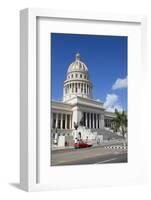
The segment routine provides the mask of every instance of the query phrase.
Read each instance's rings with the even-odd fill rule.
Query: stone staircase
[[[117,139],[115,140],[119,139],[123,139],[123,137],[122,136],[112,132],[111,130],[105,129],[101,129],[103,130],[98,130],[98,135],[103,135],[103,140],[110,140]]]
[[[88,139],[89,140],[96,140],[100,137],[98,136],[103,136],[103,141],[115,140],[122,139],[124,138],[120,135],[116,133],[113,133],[113,131],[109,129],[90,129],[83,126],[79,126],[81,127],[78,127],[78,129],[73,131],[73,135],[75,139],[76,136],[78,139],[79,131],[81,134],[81,138],[84,140]]]
[[[88,139],[89,140],[95,140],[97,135],[97,134],[96,130],[95,132],[91,131],[91,129],[89,129],[83,126],[79,126],[81,127],[78,127],[78,129],[73,131],[73,135],[75,139],[76,136],[78,139],[79,135],[79,131],[81,135],[81,138],[84,140]]]

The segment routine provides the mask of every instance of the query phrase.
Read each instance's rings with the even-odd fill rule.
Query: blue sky
[[[52,99],[61,100],[63,96],[63,83],[66,78],[66,74],[69,64],[75,60],[75,55],[78,51],[81,56],[81,60],[87,65],[89,72],[90,79],[93,84],[93,97],[104,102],[104,106],[109,110],[117,108],[127,110],[127,52],[128,38],[124,36],[113,36],[93,35],[71,34],[51,33],[50,37],[51,43],[51,48],[52,86]]]

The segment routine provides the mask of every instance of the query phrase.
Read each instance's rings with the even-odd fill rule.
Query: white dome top
[[[68,73],[76,71],[78,71],[86,73],[88,72],[88,69],[86,65],[81,61],[80,60],[80,55],[78,52],[76,55],[76,58],[74,62],[70,64],[67,72]]]

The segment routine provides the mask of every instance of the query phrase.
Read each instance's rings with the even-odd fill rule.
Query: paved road
[[[51,159],[52,163],[52,166],[69,165],[91,164],[97,164],[116,163],[126,163],[127,161],[127,150],[117,149],[106,149],[103,147],[99,147],[97,148],[90,148],[74,150],[66,151],[54,151],[53,150]]]

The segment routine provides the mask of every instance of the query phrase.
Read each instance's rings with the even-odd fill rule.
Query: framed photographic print
[[[147,174],[146,169],[145,142],[146,133],[143,132],[145,125],[142,120],[143,111],[142,107],[143,103],[143,96],[145,89],[145,81],[147,67],[146,62],[146,18],[143,16],[130,16],[104,15],[97,13],[83,13],[59,11],[60,12],[44,9],[25,9],[20,12],[21,19],[20,27],[21,35],[20,40],[21,48],[20,59],[21,63],[20,78],[20,103],[20,131],[21,135],[20,150],[20,182],[23,189],[30,191],[61,189],[67,188],[96,187],[114,185],[124,185],[140,183],[145,183]]]

